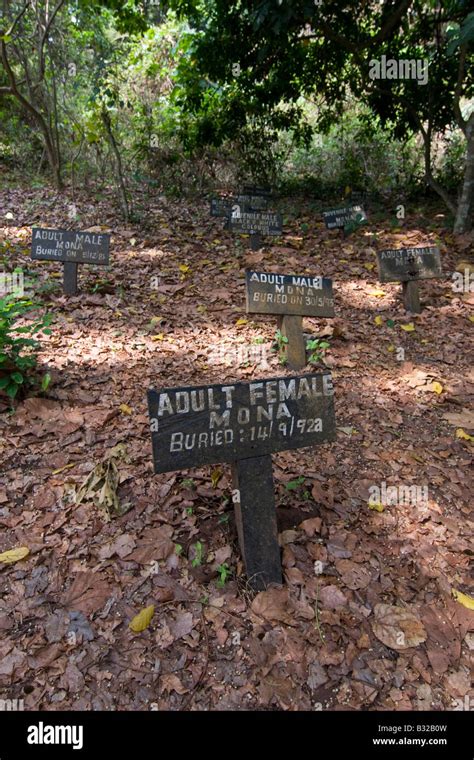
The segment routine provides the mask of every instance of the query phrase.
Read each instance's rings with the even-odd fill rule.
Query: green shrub
[[[414,138],[404,142],[394,138],[375,121],[369,118],[369,113],[353,101],[347,107],[337,124],[332,126],[327,134],[316,134],[309,144],[292,145],[292,136],[290,132],[280,134],[280,142],[288,147],[288,153],[280,180],[282,191],[287,193],[308,192],[325,200],[341,198],[346,187],[380,199],[392,199],[396,197],[410,195],[420,187],[423,181],[422,156]],[[307,107],[307,118],[316,128],[317,114],[314,108]]]
[[[28,387],[40,383],[35,373],[37,362],[36,352],[40,346],[40,342],[34,336],[41,332],[50,334],[48,327],[52,320],[52,314],[46,314],[33,320],[26,324],[17,324],[27,314],[39,307],[27,298],[18,298],[12,295],[6,295],[0,299],[0,394],[5,394],[11,399],[15,398],[21,389],[24,393]],[[45,375],[41,383],[41,387],[44,391],[49,383],[49,375]]]
[[[444,144],[442,154],[439,161],[439,175],[435,178],[455,197],[462,185],[465,156],[465,143],[462,132],[458,131],[451,134]]]

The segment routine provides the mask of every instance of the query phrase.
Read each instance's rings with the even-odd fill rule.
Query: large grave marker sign
[[[155,473],[159,473],[223,462],[232,462],[236,518],[240,545],[248,578],[254,588],[263,589],[271,582],[281,583],[282,577],[278,543],[271,456],[273,452],[310,446],[332,440],[335,436],[335,421],[332,378],[329,372],[292,377],[280,377],[245,383],[148,390],[148,401]]]
[[[334,317],[334,304],[332,282],[329,278],[278,274],[248,270],[246,274],[246,309],[248,313],[269,314],[278,315],[280,331],[288,338],[287,351],[288,366],[293,369],[300,369],[306,365],[306,348],[301,321],[304,316],[319,317]]]
[[[245,274],[246,278],[246,293],[247,311],[253,313],[260,313],[296,315],[307,316],[334,317],[334,303],[331,279],[327,278],[304,275],[285,275],[247,270]]]
[[[63,286],[64,292],[68,295],[77,295],[77,264],[109,265],[109,257],[110,235],[104,233],[82,232],[76,231],[39,228],[32,228],[32,241],[31,258],[35,260],[58,261],[63,263],[64,275]]]
[[[383,283],[397,281],[402,283],[404,303],[406,310],[418,314],[421,310],[418,285],[418,281],[422,279],[432,279],[442,276],[440,252],[436,246],[426,246],[418,247],[382,250],[377,253],[379,281]]]

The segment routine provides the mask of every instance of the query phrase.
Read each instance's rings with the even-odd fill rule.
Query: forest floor
[[[285,233],[255,253],[246,239],[222,230],[222,220],[210,218],[207,202],[172,201],[156,194],[143,195],[147,219],[124,227],[108,194],[76,193],[77,221],[68,216],[72,198],[45,188],[7,187],[0,191],[0,257],[4,267],[23,266],[44,309],[55,313],[51,336],[44,336],[39,356],[41,371],[53,375],[47,394],[20,401],[12,415],[5,402],[0,408],[0,552],[26,545],[31,554],[18,563],[0,566],[0,698],[24,698],[25,709],[212,710],[468,709],[474,699],[469,677],[474,639],[474,614],[467,570],[472,554],[468,472],[472,457],[474,373],[472,368],[473,292],[453,293],[451,273],[473,248],[473,235],[453,237],[439,208],[413,209],[400,227],[369,207],[369,224],[347,238],[324,229],[318,203],[281,198]],[[233,517],[230,468],[224,465],[154,476],[146,399],[147,387],[171,387],[291,375],[272,350],[277,318],[245,314],[244,269],[327,276],[333,278],[337,318],[304,320],[307,335],[324,336],[331,343],[325,358],[335,386],[337,441],[272,456],[285,585],[255,594],[245,582]],[[66,298],[62,293],[60,264],[29,260],[32,226],[108,231],[112,234],[110,270],[79,266],[80,295]],[[429,243],[440,246],[445,278],[421,283],[422,314],[414,316],[403,312],[400,284],[378,284],[375,249]],[[119,498],[130,510],[111,520],[91,488],[77,504],[74,496],[93,470],[104,476],[112,447],[118,446]],[[419,499],[369,508],[370,486],[418,486]],[[147,630],[134,634],[128,624],[141,609],[153,604],[156,610]]]

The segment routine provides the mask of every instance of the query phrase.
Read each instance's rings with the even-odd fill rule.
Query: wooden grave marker
[[[218,217],[227,217],[234,209],[234,213],[238,214],[240,210],[249,212],[256,211],[266,211],[270,200],[265,196],[249,193],[241,193],[236,196],[228,197],[219,196],[211,198],[210,207],[211,216]],[[239,209],[234,207],[239,205]]]
[[[230,214],[238,216],[243,211],[247,212],[266,211],[268,207],[269,198],[265,195],[248,193],[243,192],[235,197],[215,197],[211,199],[210,214],[215,217],[226,217],[226,222],[223,229],[230,229]]]
[[[418,280],[424,279],[434,279],[442,276],[440,252],[436,246],[426,246],[424,247],[417,247],[394,249],[388,249],[377,252],[378,274],[381,283],[398,281],[402,283],[404,304],[407,312],[416,313],[421,313]]]
[[[283,335],[288,338],[287,349],[288,366],[292,369],[300,369],[306,366],[306,347],[302,327],[302,317],[334,317],[334,305],[332,280],[328,278],[277,274],[246,270],[246,313],[271,314],[278,315],[278,326]]]
[[[234,203],[234,199],[229,197],[212,197],[210,204],[210,212],[211,216],[216,217],[223,217],[227,218],[232,209]]]
[[[269,198],[266,196],[256,195],[249,193],[240,193],[235,199],[234,204],[233,213],[238,213],[236,206],[239,206],[241,210],[249,212],[268,211]]]
[[[265,197],[269,199],[272,197],[272,190],[270,186],[265,186],[249,184],[243,185],[243,192],[250,194],[254,196],[258,196]]]
[[[345,238],[346,236],[346,227],[352,224],[367,221],[367,217],[363,207],[359,204],[353,204],[351,205],[341,206],[337,208],[323,211],[323,218],[327,229],[341,229]]]
[[[282,216],[278,212],[268,211],[248,211],[237,206],[232,211],[229,218],[231,229],[237,233],[250,235],[252,250],[258,250],[261,246],[261,236],[280,235],[282,232]]]
[[[100,233],[40,228],[32,228],[32,241],[31,258],[35,260],[58,261],[63,263],[63,290],[66,295],[76,295],[78,291],[77,281],[78,273],[78,264],[109,265],[110,234]]]
[[[332,378],[329,371],[294,377],[279,377],[256,381],[156,390],[152,388],[147,392],[155,474],[225,462],[231,463],[234,489],[233,497],[240,548],[249,582],[257,590],[264,589],[270,582],[282,583],[282,573],[278,541],[271,453],[280,451],[306,447],[335,440],[335,419]]]

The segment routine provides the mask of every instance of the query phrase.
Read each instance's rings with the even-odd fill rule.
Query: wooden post
[[[271,454],[235,461],[232,465],[233,484],[237,494],[237,499],[234,503],[236,521],[240,547],[249,583],[255,590],[264,590],[269,583],[282,583],[282,574],[274,495],[274,487]]]
[[[406,311],[416,314],[420,313],[421,309],[418,282],[413,280],[402,283],[404,304]]]
[[[247,382],[186,388],[148,389],[148,404],[155,473],[168,472],[222,462],[231,462],[234,487],[233,496],[240,546],[249,583],[256,589],[263,589],[270,583],[282,583],[282,572],[277,527],[271,452],[297,449],[335,440],[336,430],[332,378],[329,372],[303,373],[300,377],[263,379],[257,383]],[[286,406],[284,420],[261,419],[260,411],[265,409],[264,404],[279,403]],[[318,425],[306,425],[308,421],[318,420]]]
[[[262,244],[261,239],[261,235],[258,233],[251,233],[250,237],[251,247],[252,250],[258,250],[261,248]]]
[[[64,262],[63,267],[63,289],[65,294],[72,296],[77,295],[78,289],[77,279],[78,273],[78,264],[74,262]]]
[[[290,315],[281,315],[278,319],[278,325],[281,332],[284,336],[288,338],[287,349],[287,364],[290,369],[301,369],[305,367],[307,363],[306,356],[306,347],[302,327],[302,316]]]

